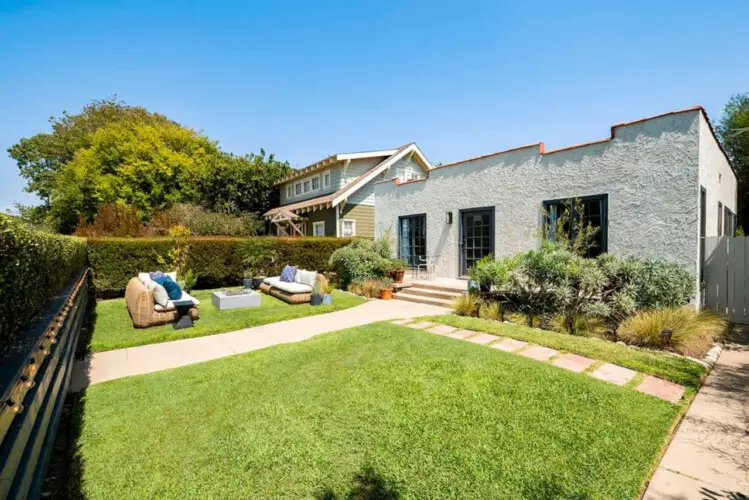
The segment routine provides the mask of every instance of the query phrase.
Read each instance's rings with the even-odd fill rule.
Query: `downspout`
[[[342,205],[337,205],[335,208],[335,236],[339,238],[340,230],[339,216],[340,206]]]

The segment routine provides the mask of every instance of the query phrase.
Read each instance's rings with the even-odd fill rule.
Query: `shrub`
[[[475,316],[480,303],[479,299],[475,295],[467,294],[457,298],[453,301],[451,306],[457,315],[464,316]]]
[[[636,273],[634,284],[637,309],[668,308],[679,307],[684,305],[694,296],[696,281],[692,274],[678,264],[655,259],[630,259]]]
[[[352,283],[362,283],[369,280],[375,280],[383,278],[389,271],[391,267],[391,259],[392,251],[390,246],[382,244],[383,239],[373,241],[361,239],[353,242],[346,246],[337,250],[330,256],[329,265],[336,273],[342,286],[347,286]]]
[[[710,348],[714,341],[725,332],[726,324],[718,315],[710,311],[697,312],[690,307],[678,307],[644,311],[638,313],[623,322],[619,330],[619,338],[630,344],[652,348],[673,350],[678,353],[694,357],[702,357]]]
[[[79,221],[78,225],[73,234],[77,236],[85,237],[106,236],[124,237],[128,236],[133,237],[142,236],[144,232],[144,227],[135,208],[127,205],[115,203],[107,203],[99,206],[97,215],[92,223],[88,223],[82,219]]]
[[[488,320],[499,321],[502,319],[502,314],[499,302],[485,302],[480,305],[478,314],[480,318]]]
[[[18,219],[0,214],[0,296],[0,344],[6,344],[23,324],[28,323],[69,280],[73,272],[85,265],[86,257],[86,240],[82,238],[54,235],[33,230]]]
[[[176,204],[155,214],[150,223],[148,229],[149,235],[166,235],[171,227],[178,225],[186,226],[194,236],[231,236],[242,237],[255,236],[263,227],[263,222],[252,214],[241,214],[237,215],[224,213],[210,212],[199,206],[186,204]]]
[[[100,296],[107,297],[123,296],[128,280],[140,272],[158,269],[174,247],[174,241],[169,238],[89,238],[89,263],[93,270],[94,282]],[[191,269],[197,279],[196,288],[211,288],[236,285],[241,282],[244,268],[239,248],[247,239],[223,237],[195,237],[189,239],[190,247],[186,262],[186,268]],[[334,250],[350,243],[351,239],[306,237],[300,238],[257,237],[252,239],[258,245],[276,253],[278,258],[265,270],[271,275],[279,274],[284,265],[291,264],[325,273],[329,272],[328,261]]]

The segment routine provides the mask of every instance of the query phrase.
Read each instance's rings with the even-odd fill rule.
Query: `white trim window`
[[[325,236],[325,221],[316,221],[318,222],[313,222],[313,236]]]
[[[311,188],[311,182],[310,180],[307,180],[303,181],[303,192],[306,193],[310,192]]]
[[[341,237],[352,237],[356,236],[356,220],[348,220],[344,219],[342,222],[342,232]]]
[[[323,188],[329,188],[331,184],[331,174],[329,170],[322,173],[322,178]]]
[[[297,195],[297,196],[302,194],[302,184],[301,182],[297,182],[295,185],[295,195]]]
[[[314,191],[316,191],[320,189],[320,182],[321,180],[319,175],[317,176],[312,177],[311,182],[313,192]]]
[[[287,184],[286,187],[286,198],[292,198],[293,196],[293,188],[292,184]]]

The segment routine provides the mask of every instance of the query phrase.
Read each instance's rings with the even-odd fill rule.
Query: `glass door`
[[[409,267],[415,267],[420,264],[424,264],[426,257],[426,214],[420,214],[418,215],[405,216],[399,218],[399,257],[408,262]]]
[[[467,275],[470,269],[484,256],[494,253],[494,208],[490,208],[476,209],[461,211],[461,233],[460,243],[461,251],[461,261],[460,263],[461,275]]]

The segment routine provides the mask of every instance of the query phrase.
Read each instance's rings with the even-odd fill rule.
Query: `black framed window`
[[[399,217],[399,257],[407,262],[412,267],[425,263],[426,255],[426,214],[413,215]]]
[[[735,236],[736,220],[736,216],[731,210],[724,206],[723,230],[723,234],[729,236]]]
[[[565,218],[566,222],[563,229],[571,240],[576,236],[572,232],[577,224],[570,224],[570,220],[575,221],[581,216],[585,225],[590,225],[599,229],[596,234],[592,245],[587,252],[587,257],[593,258],[603,253],[607,252],[608,234],[608,194],[544,201],[543,206],[546,215],[544,223],[547,230],[546,232],[552,240],[557,232],[557,225],[560,218],[571,210],[574,212],[571,216]],[[582,215],[575,212],[575,200],[579,200],[582,206]]]
[[[724,229],[723,224],[724,226],[724,220],[723,222],[724,215],[723,204],[720,202],[718,202],[718,210],[717,217],[718,215],[717,228],[718,236],[722,236],[724,233],[723,234]]]

